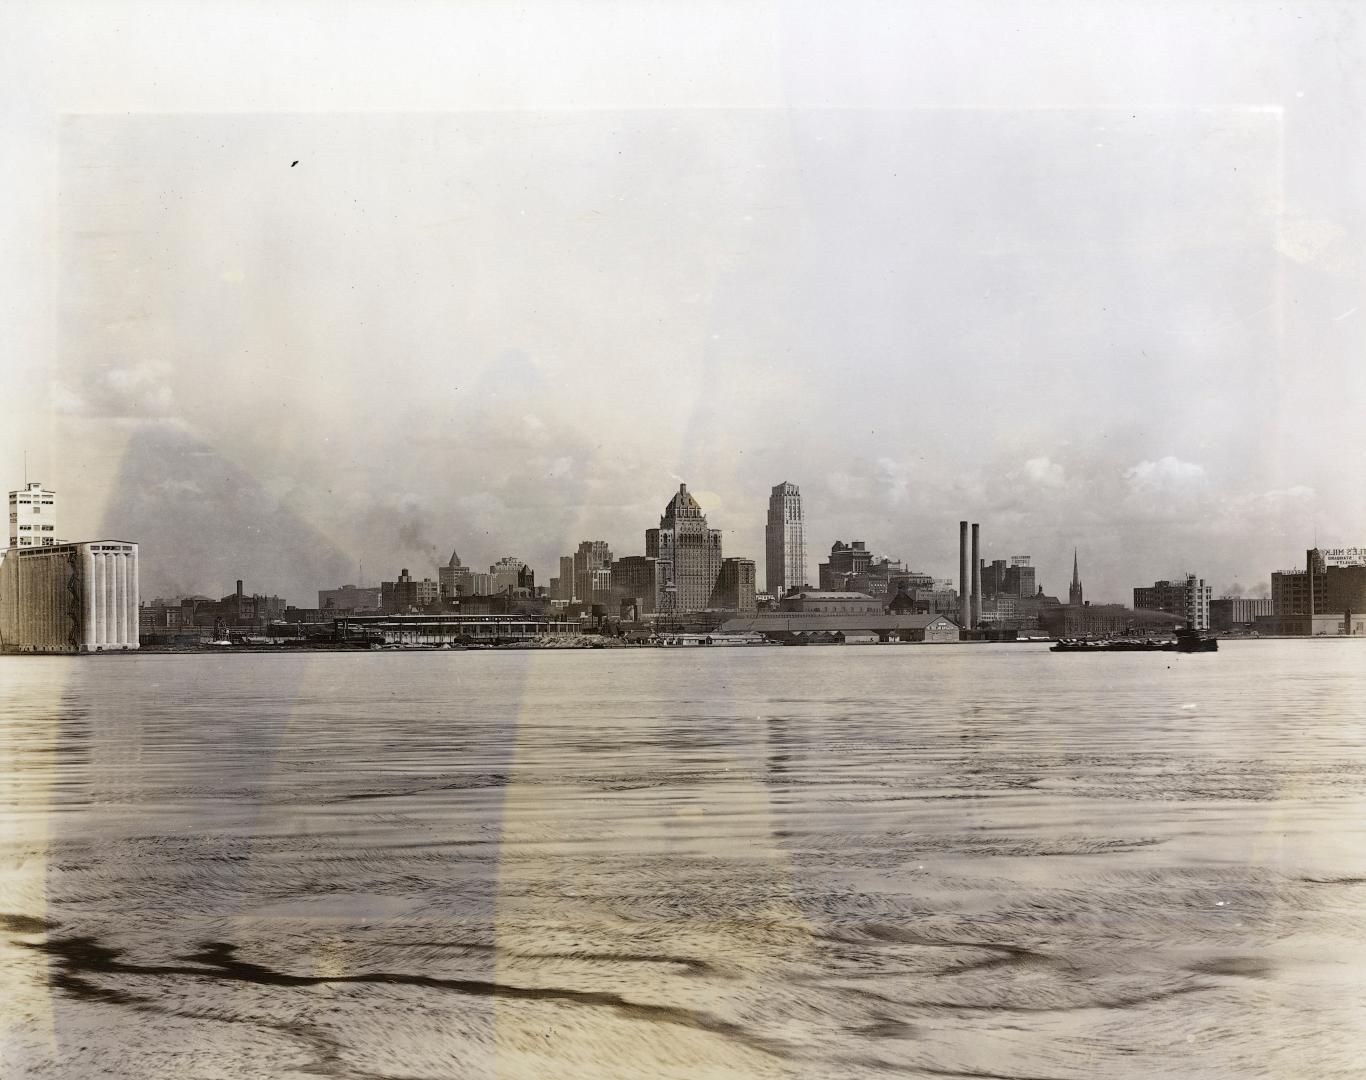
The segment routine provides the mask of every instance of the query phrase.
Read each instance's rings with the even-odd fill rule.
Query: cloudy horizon
[[[675,80],[669,96],[634,69],[589,101],[543,93],[364,111],[342,90],[328,113],[299,96],[277,108],[65,109],[54,130],[53,361],[43,366],[47,424],[14,423],[4,439],[17,487],[20,446],[32,447],[29,474],[60,490],[62,530],[139,541],[145,596],[248,588],[310,607],[318,588],[434,572],[453,550],[479,570],[507,553],[527,560],[544,583],[581,539],[606,539],[618,556],[637,553],[679,482],[688,483],[731,554],[762,560],[768,489],[791,480],[804,494],[810,576],[836,539],[862,539],[875,551],[941,577],[957,577],[957,521],[981,521],[984,558],[1031,554],[1046,592],[1064,596],[1076,547],[1089,599],[1129,602],[1134,586],[1192,571],[1221,592],[1265,593],[1271,571],[1300,565],[1307,546],[1366,542],[1366,511],[1350,469],[1363,447],[1360,295],[1363,155],[1353,140],[1362,78],[1331,58],[1362,35],[1332,6],[1300,21],[1264,9],[1231,26],[1215,4],[1180,13],[1116,4],[1114,22],[1066,31],[1077,5],[1035,4],[1027,26],[991,21],[987,5],[891,14],[876,42],[799,5],[730,49],[782,92],[717,102]],[[994,58],[1009,44],[1017,52],[966,79],[963,57]],[[1183,35],[1198,28],[1223,46],[1203,53]],[[621,28],[623,50],[653,30]]]

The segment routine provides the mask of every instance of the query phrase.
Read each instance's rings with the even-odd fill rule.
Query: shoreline
[[[81,657],[155,655],[160,656],[253,655],[274,655],[335,653],[368,655],[388,653],[521,652],[529,651],[546,652],[638,650],[643,649],[689,652],[721,649],[732,650],[790,648],[851,648],[858,649],[903,646],[975,646],[990,645],[1051,646],[1056,643],[1056,639],[1003,641],[969,640],[953,642],[907,641],[868,643],[854,645],[822,642],[791,646],[778,642],[756,643],[671,644],[643,642],[565,643],[512,642],[504,644],[448,645],[388,645],[375,647],[338,644],[249,644],[224,646],[174,647],[153,646],[92,652],[0,651],[0,658],[19,657]],[[1222,637],[1215,635],[1216,640],[1229,642],[1320,641],[1366,640],[1362,635],[1315,636],[1291,635],[1232,636]]]

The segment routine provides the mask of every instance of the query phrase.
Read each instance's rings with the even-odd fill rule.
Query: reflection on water
[[[1366,1054],[1366,725],[1366,649],[1354,642],[1243,642],[1210,656],[1056,656],[1031,645],[744,650],[98,657],[0,660],[0,985],[6,994],[0,1049],[3,1076],[200,1077],[314,1075],[341,1077],[944,1077],[1361,1076]]]

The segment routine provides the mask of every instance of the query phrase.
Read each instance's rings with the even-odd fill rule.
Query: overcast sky
[[[505,553],[529,560],[543,582],[579,540],[605,538],[618,555],[636,553],[680,480],[696,493],[729,554],[761,559],[768,488],[789,479],[804,492],[811,571],[835,539],[853,539],[943,577],[955,574],[958,519],[981,521],[985,557],[1032,554],[1047,592],[1064,594],[1075,544],[1090,597],[1129,600],[1132,586],[1187,571],[1253,592],[1312,544],[1366,544],[1363,330],[1364,34],[1353,4],[1027,3],[860,6],[637,4],[283,6],[277,14],[232,5],[9,7],[0,44],[8,132],[0,309],[5,365],[0,458],[17,487],[27,446],[32,477],[59,488],[63,535],[140,541],[144,595],[229,591],[235,577],[306,606],[322,586],[433,571],[453,550],[480,570]]]

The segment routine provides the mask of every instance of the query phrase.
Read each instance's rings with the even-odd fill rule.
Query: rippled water
[[[0,1059],[5,1077],[1017,1077],[1344,1077],[1366,1072],[1366,647],[1356,642],[1227,642],[1215,656],[1049,654],[1043,646],[989,646],[108,657],[0,660]]]

